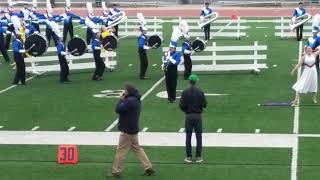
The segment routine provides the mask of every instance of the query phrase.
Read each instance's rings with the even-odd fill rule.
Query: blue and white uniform
[[[146,77],[146,73],[148,66],[148,62],[147,51],[145,51],[151,48],[146,44],[148,44],[147,41],[148,41],[147,37],[144,32],[143,27],[140,27],[140,29],[142,33],[138,38],[138,51],[140,63],[140,71],[139,78],[141,79],[145,79]]]
[[[300,16],[305,14],[306,12],[304,8],[296,7],[298,8],[295,8],[293,15],[293,17],[297,17],[296,18]]]
[[[13,50],[14,60],[16,64],[16,72],[15,77],[13,83],[13,84],[17,84],[20,82],[23,84],[25,84],[25,65],[24,58],[23,54],[27,51],[24,49],[24,45],[23,42],[19,39],[15,38],[13,42]]]
[[[184,79],[187,80],[191,74],[192,68],[191,54],[192,52],[191,48],[190,41],[186,39],[183,43],[182,46],[182,52],[184,59],[184,69],[185,67],[184,74]]]
[[[61,83],[65,82],[69,82],[68,76],[69,74],[69,68],[65,55],[66,57],[67,53],[65,50],[65,46],[64,46],[63,42],[59,41],[56,47],[57,49],[57,54],[59,59],[60,69],[60,81]]]
[[[92,44],[91,47],[93,51],[94,61],[95,59],[95,64],[96,68],[93,75],[92,80],[102,80],[102,77],[105,69],[105,65],[100,55],[101,53],[101,43],[97,36],[92,40]]]

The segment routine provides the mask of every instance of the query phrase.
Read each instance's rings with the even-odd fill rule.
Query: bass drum
[[[205,46],[205,41],[201,39],[197,39],[195,40],[194,40],[191,46],[194,51],[197,52],[201,52],[205,49],[206,45]]]
[[[148,40],[148,46],[149,46],[154,49],[155,49],[159,48],[162,44],[162,38],[158,35],[153,35],[149,37]]]
[[[75,37],[73,38],[68,42],[67,46],[69,53],[70,51],[73,56],[79,56],[83,55],[86,51],[87,50],[87,46],[86,42],[81,38],[79,37]]]
[[[118,41],[116,36],[112,35],[108,35],[110,36],[107,36],[101,40],[101,43],[104,49],[108,51],[112,51],[117,48]]]
[[[31,45],[32,46],[34,47],[27,53],[35,57],[43,55],[47,50],[48,46],[48,42],[46,36],[40,33],[34,33],[27,37],[25,43],[25,49],[30,49]]]

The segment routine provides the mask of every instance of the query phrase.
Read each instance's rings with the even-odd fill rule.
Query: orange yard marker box
[[[61,164],[77,164],[78,162],[78,150],[76,145],[59,145],[58,148],[58,163]]]
[[[231,16],[231,20],[236,20],[237,19],[237,15],[233,14]]]

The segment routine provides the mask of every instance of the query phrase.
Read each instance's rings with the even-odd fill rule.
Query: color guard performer
[[[294,13],[292,18],[293,22],[295,22],[297,18],[303,16],[306,12],[304,8],[303,7],[303,3],[301,0],[298,4],[298,6],[299,7],[295,8]],[[301,40],[303,36],[303,24],[302,24],[295,29],[296,31],[296,35],[297,41],[301,41]]]
[[[99,81],[104,79],[102,77],[105,69],[105,65],[101,57],[101,43],[99,39],[101,35],[101,33],[97,30],[95,29],[93,30],[94,34],[94,39],[92,41],[92,45],[91,47],[93,51],[93,54],[95,62],[96,68],[92,78],[92,80]]]
[[[212,13],[213,13],[213,9],[209,8],[209,4],[210,3],[206,2],[205,5],[204,9],[203,7],[200,15],[200,17],[204,17]],[[210,38],[210,23],[203,27],[204,29],[205,37],[205,39],[207,42]]]

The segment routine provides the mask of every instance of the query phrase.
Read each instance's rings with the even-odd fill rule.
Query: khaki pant
[[[134,151],[141,162],[142,163],[145,170],[148,169],[152,168],[152,165],[144,151],[142,147],[139,145],[138,134],[133,135],[122,132],[121,132],[118,145],[117,150],[114,161],[112,171],[112,173],[121,173],[123,169],[124,165],[124,161],[128,152],[131,148]]]

